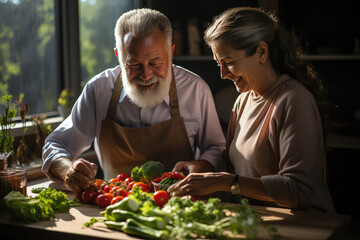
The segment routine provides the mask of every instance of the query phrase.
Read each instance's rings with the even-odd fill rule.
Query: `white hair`
[[[114,32],[116,43],[116,47],[118,50],[121,56],[120,60],[124,61],[124,37],[127,33],[131,32],[134,36],[139,37],[143,37],[148,36],[155,32],[158,29],[163,33],[166,40],[168,46],[167,50],[171,52],[172,38],[172,28],[171,23],[165,15],[158,11],[151,9],[143,8],[139,9],[131,10],[123,14],[117,21],[115,27]]]

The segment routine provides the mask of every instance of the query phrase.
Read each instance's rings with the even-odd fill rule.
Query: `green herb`
[[[26,222],[33,221],[37,221],[49,219],[54,216],[54,212],[68,212],[70,207],[69,201],[65,193],[51,188],[47,188],[39,193],[39,195],[35,197],[26,197],[19,192],[13,191],[11,192],[2,199],[0,206],[4,209],[10,212],[15,218]]]
[[[2,116],[1,114],[0,122],[1,126],[0,139],[0,153],[4,153],[9,152],[13,150],[13,147],[14,137],[10,136],[10,130],[15,124],[12,119],[15,117],[16,111],[16,107],[10,108],[10,102],[12,98],[12,95],[5,95],[1,97],[6,101],[6,108],[5,112]]]
[[[45,187],[40,187],[36,188],[32,188],[31,192],[34,193],[38,194],[44,190],[48,188]]]

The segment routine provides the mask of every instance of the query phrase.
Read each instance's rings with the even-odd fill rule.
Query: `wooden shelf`
[[[304,57],[303,58],[309,61],[337,61],[345,60],[348,61],[360,60],[360,54],[323,54],[325,55],[317,54],[312,54],[310,55],[304,55]],[[174,56],[173,60],[176,61],[207,61],[211,60],[212,61],[214,60],[212,55],[191,56],[189,55],[183,55],[181,56]]]

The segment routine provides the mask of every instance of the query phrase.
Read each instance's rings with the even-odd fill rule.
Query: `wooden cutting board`
[[[50,239],[48,240],[60,239],[138,239],[121,232],[109,229],[102,223],[95,223],[91,228],[83,227],[84,223],[89,222],[91,217],[100,217],[99,213],[102,209],[94,205],[84,205],[77,207],[71,207],[69,213],[56,213],[55,219],[33,223],[25,223],[13,220],[10,215],[3,212],[0,213],[0,229],[9,232],[15,232],[22,235],[28,239],[32,237],[35,239]],[[290,209],[258,206],[251,206],[260,212],[263,220],[267,222],[272,226],[276,227],[283,239],[326,239],[341,236],[341,234],[351,222],[351,217],[342,215],[332,215],[315,212],[305,211],[294,211]],[[62,185],[57,185],[46,179],[30,182],[28,189],[28,195],[31,195],[31,189],[35,187],[49,186],[55,188],[65,190],[71,200],[74,196],[74,193],[66,190]],[[258,235],[259,239],[271,239],[265,229],[261,229]],[[20,239],[18,234],[16,239]]]

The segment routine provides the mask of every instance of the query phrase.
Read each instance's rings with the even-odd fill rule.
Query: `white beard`
[[[129,98],[133,103],[142,108],[147,108],[145,107],[151,108],[162,102],[164,98],[168,95],[171,81],[172,81],[172,68],[171,63],[168,68],[168,72],[165,79],[155,76],[151,79],[147,81],[149,84],[158,82],[158,86],[153,89],[147,90],[140,90],[133,81],[140,81],[138,80],[130,80],[127,75],[125,69],[121,63],[121,68],[122,80],[123,86]]]

